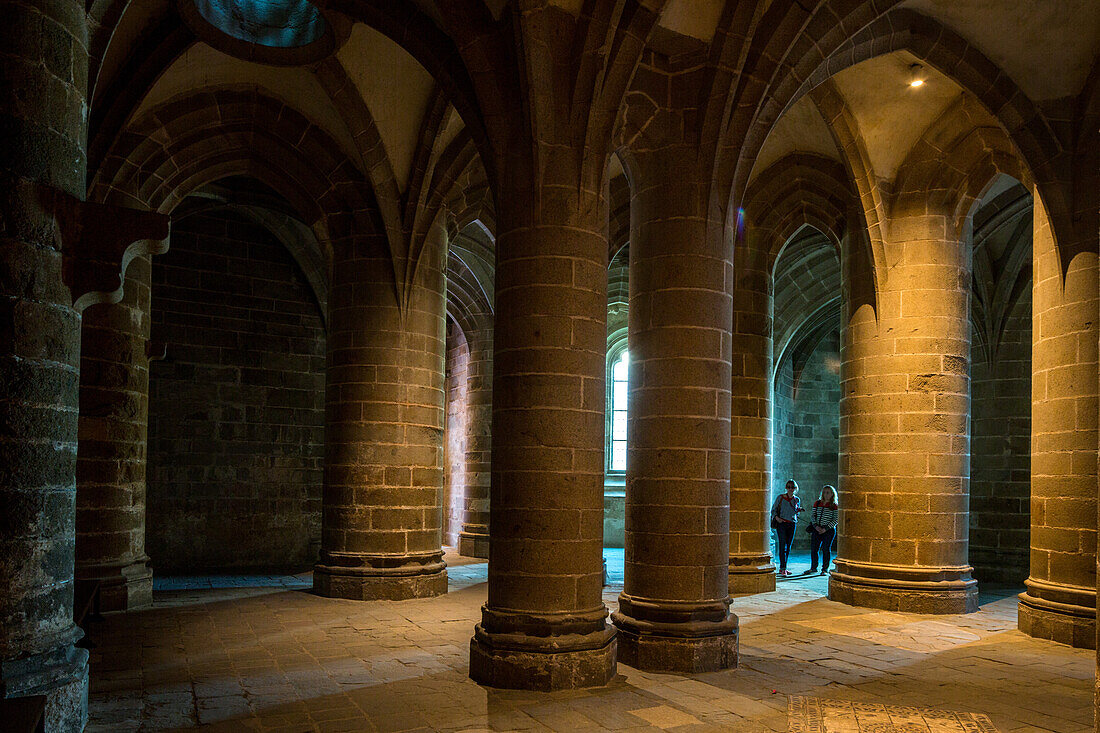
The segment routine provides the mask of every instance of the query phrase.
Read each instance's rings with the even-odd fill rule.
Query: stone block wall
[[[978,580],[1022,584],[1029,570],[1030,488],[1032,299],[1030,286],[1024,289],[1008,317],[996,351],[991,360],[989,350],[972,345],[972,435],[969,560]]]
[[[463,524],[467,479],[467,467],[466,454],[467,444],[469,348],[467,340],[461,328],[449,318],[447,322],[446,347],[445,416],[444,457],[443,538],[444,544],[454,547],[458,545],[458,536]]]
[[[317,301],[291,256],[269,232],[227,208],[190,215],[174,223],[170,252],[153,262],[152,339],[167,345],[167,359],[151,363],[150,377],[147,548],[155,572],[163,574],[252,569],[302,572],[316,560],[320,537],[324,426],[325,331]]]
[[[783,492],[787,480],[793,477],[799,486],[799,495],[806,510],[800,518],[800,529],[796,534],[794,547],[796,551],[809,552],[809,535],[802,530],[808,520],[813,503],[819,497],[821,487],[826,484],[838,485],[839,417],[840,388],[839,373],[839,333],[831,333],[819,341],[805,361],[795,384],[795,362],[802,359],[801,355],[785,358],[777,376],[775,387],[774,445],[771,502]]]

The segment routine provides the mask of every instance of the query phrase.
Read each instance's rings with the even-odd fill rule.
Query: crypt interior
[[[0,0],[0,706],[3,733],[207,729],[225,731],[1100,731],[1096,662],[1100,285],[1100,2],[1076,0]],[[779,574],[769,509],[792,477],[808,510],[827,484],[837,487],[841,519],[828,573],[808,575],[809,510],[797,525],[789,577]]]

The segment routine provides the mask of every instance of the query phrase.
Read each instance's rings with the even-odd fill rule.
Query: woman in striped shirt
[[[811,568],[808,573],[817,572],[819,548],[822,554],[822,563],[820,575],[827,575],[831,556],[831,547],[836,536],[839,514],[836,488],[830,485],[824,485],[819,500],[814,503],[811,515]]]

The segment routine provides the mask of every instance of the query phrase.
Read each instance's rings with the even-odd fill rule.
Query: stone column
[[[743,594],[761,593],[775,590],[776,584],[770,549],[769,509],[771,465],[772,357],[772,297],[771,274],[767,265],[766,248],[756,229],[748,228],[745,241],[737,242],[734,257],[733,325],[732,342],[732,400],[731,404],[729,592]]]
[[[490,451],[492,415],[492,396],[493,336],[491,314],[479,314],[476,318],[479,327],[467,334],[469,357],[467,372],[466,472],[466,488],[463,525],[459,537],[459,551],[462,556],[489,558]]]
[[[1037,193],[1033,198],[1033,340],[1030,576],[1018,607],[1019,629],[1027,634],[1085,648],[1095,647],[1096,590],[1097,414],[1098,319],[1097,251],[1080,252],[1070,260],[1065,273],[1043,203]]]
[[[335,240],[329,306],[326,383],[326,444],[323,497],[321,559],[314,572],[314,590],[320,595],[360,600],[429,597],[447,592],[447,578],[442,557],[442,528],[446,233],[437,223],[425,242],[414,283],[404,305],[398,301],[390,252],[382,236],[358,236]]]
[[[470,676],[478,682],[498,687],[545,690],[603,685],[615,674],[615,635],[602,600],[602,560],[607,258],[606,205],[597,191],[578,192],[574,180],[535,191],[505,184],[498,211],[492,446],[491,521],[488,599],[471,643]]]
[[[707,227],[708,187],[683,168],[695,158],[679,151],[641,157],[636,168],[630,260],[629,337],[631,353],[626,490],[625,583],[613,621],[619,631],[619,660],[640,669],[687,672],[711,671],[737,666],[738,618],[728,610],[730,392],[729,337],[732,314],[733,269],[722,226]]]
[[[952,212],[936,210],[922,193],[900,198],[890,225],[890,271],[879,286],[877,311],[861,306],[842,328],[840,463],[841,522],[839,551],[829,585],[829,598],[852,605],[922,613],[963,613],[977,610],[977,587],[967,563],[969,452],[970,247],[957,239]]]
[[[72,0],[30,4],[14,0],[1,0],[0,5],[0,124],[6,132],[0,139],[0,337],[0,607],[0,696],[46,695],[46,731],[83,731],[87,716],[87,652],[72,645],[82,634],[73,622],[73,593],[80,319],[63,280],[63,260],[57,241],[57,223],[51,204],[54,192],[82,198],[85,192],[87,26],[82,3]]]
[[[146,470],[149,371],[146,349],[150,323],[151,262],[147,256],[134,259],[127,268],[123,300],[117,304],[92,305],[83,312],[80,371],[79,451],[76,466],[76,579],[78,583],[99,583],[99,610],[104,611],[128,610],[152,604],[152,575],[145,552]]]

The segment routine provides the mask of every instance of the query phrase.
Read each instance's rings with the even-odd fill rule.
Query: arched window
[[[608,455],[608,470],[612,472],[625,472],[627,456],[627,384],[629,357],[628,351],[624,349],[618,357],[612,361],[609,378],[609,388],[608,413],[610,417]]]

